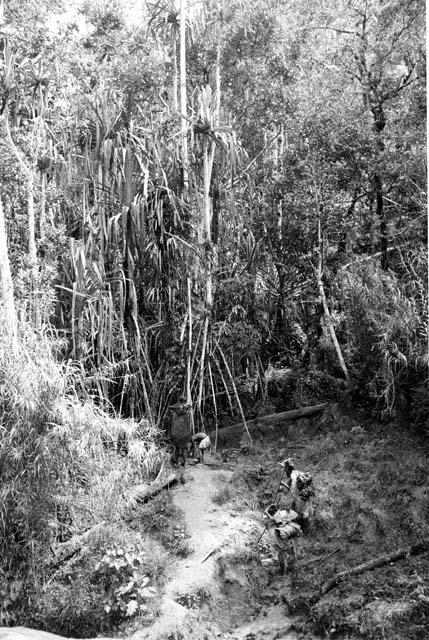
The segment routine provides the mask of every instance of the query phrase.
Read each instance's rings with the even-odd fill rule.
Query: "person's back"
[[[190,428],[189,411],[183,400],[181,398],[178,404],[171,407],[171,419],[170,438],[175,448],[174,458],[174,462],[178,463],[180,455],[182,453],[185,467],[187,462],[187,450],[192,439],[192,434]]]

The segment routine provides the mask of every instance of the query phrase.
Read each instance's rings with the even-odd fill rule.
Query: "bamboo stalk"
[[[17,321],[13,290],[13,285],[8,254],[6,229],[3,206],[0,198],[0,287],[2,298],[3,297],[6,334],[13,352],[16,352],[18,348],[17,325]]]
[[[208,360],[208,371],[212,395],[214,409],[215,419],[215,434],[214,451],[217,452],[217,444],[219,427],[218,422],[218,414],[217,410],[216,395],[215,391],[213,378],[211,364]]]
[[[318,254],[318,263],[316,272],[317,276],[317,284],[320,298],[323,308],[325,317],[332,342],[337,355],[341,370],[342,370],[346,381],[350,383],[350,377],[344,359],[340,345],[337,338],[332,318],[327,301],[323,281],[323,243],[321,225],[321,214],[318,191],[318,185],[316,184],[314,160],[312,169],[313,173],[314,192],[314,196],[317,220]]]
[[[230,390],[229,390],[224,377],[220,364],[217,359],[213,352],[212,356],[213,360],[215,363],[217,368],[223,385],[226,393],[231,412],[232,415],[234,411],[230,393]]]
[[[180,97],[181,119],[182,154],[183,176],[184,193],[187,194],[189,189],[188,146],[187,135],[187,97],[186,86],[187,80],[186,57],[186,31],[187,9],[187,0],[180,0]]]
[[[191,286],[191,281],[188,276],[187,281],[188,314],[189,322],[188,342],[187,363],[186,390],[187,404],[192,407],[191,382],[191,370],[192,348],[192,335],[193,329],[192,322],[193,324],[192,309]],[[190,421],[193,435],[195,433],[194,416],[192,410],[190,413]]]
[[[231,382],[237,402],[242,418],[243,425],[248,438],[249,444],[252,444],[253,441],[248,428],[247,423],[241,403],[237,389],[230,368],[224,355],[222,351],[218,345],[218,350],[221,356],[226,369],[231,381]]]

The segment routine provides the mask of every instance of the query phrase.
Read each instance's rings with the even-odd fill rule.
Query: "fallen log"
[[[260,416],[251,420],[247,420],[246,423],[249,429],[262,428],[271,426],[281,422],[297,420],[315,415],[326,409],[329,405],[329,403],[321,403],[323,404],[314,405],[293,410]],[[228,436],[243,432],[243,423],[239,422],[222,428],[218,430],[218,442],[221,443],[226,442]]]
[[[165,488],[167,488],[179,480],[176,473],[171,473],[163,479],[156,480],[148,486],[144,484],[136,485],[130,488],[125,495],[126,499],[131,502],[136,501],[134,502],[140,503],[145,502],[156,495]]]
[[[429,543],[422,543],[416,544],[406,548],[402,548],[389,554],[371,560],[347,570],[338,573],[334,577],[322,584],[319,593],[321,597],[337,586],[346,579],[351,576],[360,574],[365,572],[394,562],[410,556],[421,554],[429,550]]]
[[[91,527],[83,533],[74,535],[70,540],[61,544],[53,550],[52,548],[53,556],[51,564],[56,565],[61,563],[75,554],[90,541],[90,539],[102,530],[106,523],[103,521]]]
[[[106,523],[102,522],[97,524],[80,534],[75,535],[69,540],[59,545],[54,549],[52,549],[53,557],[51,562],[54,566],[60,564],[71,557],[87,544],[89,543],[90,539],[100,531]],[[124,497],[132,507],[132,503],[140,503],[145,502],[156,495],[162,490],[177,482],[178,478],[177,473],[171,473],[163,479],[158,479],[149,485],[143,484],[136,485],[128,489]]]

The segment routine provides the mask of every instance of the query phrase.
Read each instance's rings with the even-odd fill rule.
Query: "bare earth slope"
[[[251,597],[247,597],[247,582],[240,567],[225,578],[225,570],[219,575],[219,557],[226,559],[245,555],[249,548],[250,541],[258,537],[261,531],[260,517],[252,511],[236,512],[227,505],[217,505],[213,500],[221,489],[231,483],[232,471],[219,470],[209,465],[199,465],[185,469],[185,483],[174,490],[173,501],[183,512],[193,550],[189,556],[178,561],[171,571],[171,578],[165,589],[159,616],[151,628],[140,630],[132,636],[133,640],[159,640],[193,638],[270,638],[292,639],[297,636],[288,633],[290,621],[283,613],[284,607],[273,608],[260,619],[257,612],[252,607]],[[233,585],[233,593],[225,593],[222,588],[223,580]],[[246,621],[240,628],[233,622]]]
[[[289,632],[291,623],[284,613],[284,606],[271,606],[270,597],[265,607],[257,605],[257,598],[252,597],[252,585],[257,579],[258,568],[246,560],[250,554],[250,547],[259,537],[262,530],[260,511],[237,509],[229,502],[215,499],[229,487],[233,495],[235,490],[232,484],[233,472],[224,468],[220,470],[214,463],[187,467],[184,472],[184,484],[180,484],[172,490],[173,503],[182,510],[189,535],[192,552],[185,558],[178,559],[172,567],[162,598],[158,616],[152,626],[140,629],[131,636],[132,640],[210,640],[214,639],[243,640],[248,637],[255,640],[294,639],[296,635]],[[61,636],[22,627],[0,628],[0,640],[60,640]],[[262,574],[264,581],[267,572],[263,569]]]

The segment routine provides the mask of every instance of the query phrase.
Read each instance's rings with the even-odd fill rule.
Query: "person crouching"
[[[199,432],[192,436],[192,446],[194,455],[198,460],[199,462],[204,463],[204,452],[211,450],[211,444],[210,437],[204,432]]]

